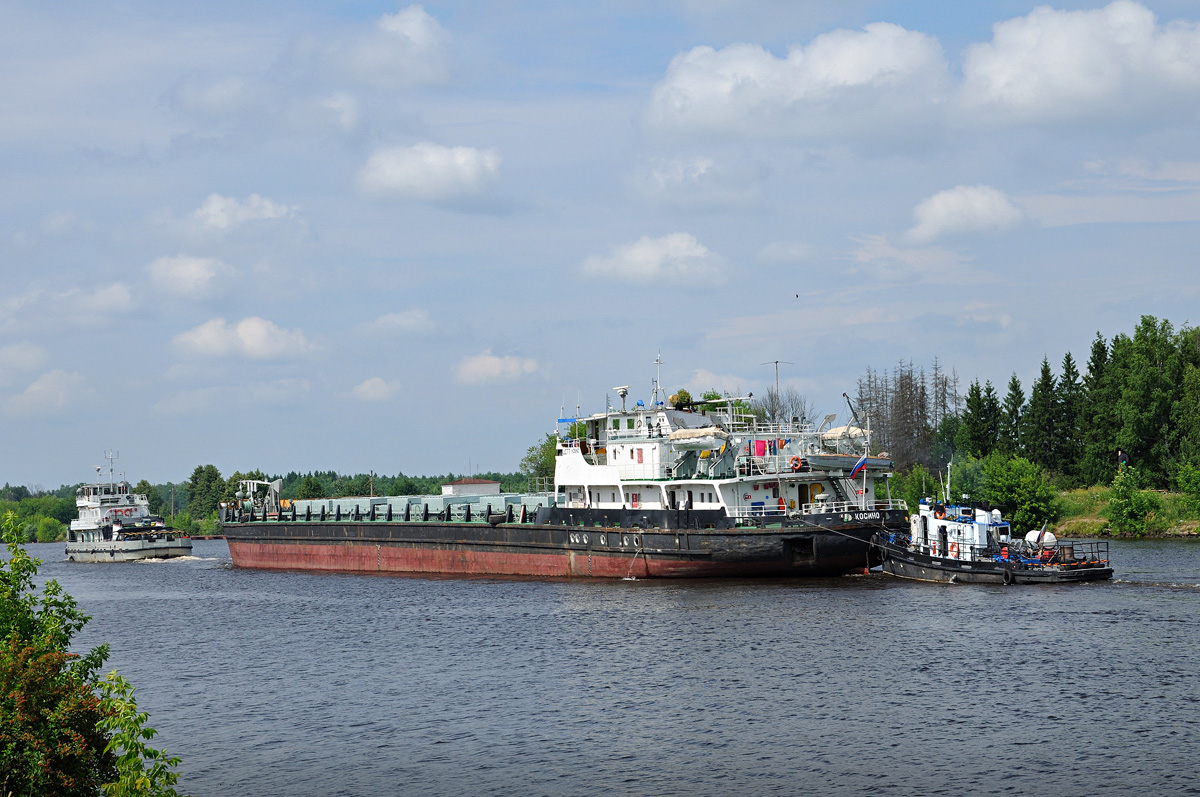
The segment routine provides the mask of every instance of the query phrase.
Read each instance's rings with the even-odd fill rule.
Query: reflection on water
[[[61,563],[61,545],[29,546],[93,617],[80,647],[108,640],[114,665],[132,680],[163,746],[183,757],[184,789],[198,795],[565,794],[985,794],[1196,793],[1200,756],[1200,545],[1195,542],[1113,542],[1114,583],[1014,588],[910,583],[875,575],[804,581],[608,582],[417,578],[243,571],[231,567],[223,541],[197,541],[192,557],[144,566]]]

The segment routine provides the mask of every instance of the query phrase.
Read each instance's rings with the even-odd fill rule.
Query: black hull
[[[918,552],[886,546],[879,548],[883,571],[899,577],[930,582],[988,584],[1050,584],[1094,581],[1111,579],[1114,571],[1106,564],[1099,566],[1082,565],[1070,566],[1025,566],[1018,562],[1001,563],[986,561],[969,562],[932,556]]]
[[[811,515],[800,518],[762,518],[762,525],[734,527],[724,514],[669,510],[609,512],[542,508],[534,522],[518,523],[370,520],[309,520],[285,518],[225,523],[224,530],[235,565],[255,568],[369,572],[392,572],[551,577],[632,577],[823,576],[860,572],[874,565],[872,539],[881,529],[903,527],[904,511],[870,512],[872,519],[855,519],[852,514]]]

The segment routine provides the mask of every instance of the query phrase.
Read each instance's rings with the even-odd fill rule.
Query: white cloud
[[[282,406],[296,403],[298,398],[309,392],[312,383],[304,379],[289,378],[260,382],[254,382],[244,385],[206,387],[178,392],[155,403],[153,409],[156,413],[171,416],[185,416],[214,411],[225,411],[229,408],[240,407],[259,409],[267,405]]]
[[[802,263],[812,258],[812,247],[804,242],[786,241],[769,243],[761,249],[756,257],[763,261],[781,263]]]
[[[538,367],[535,360],[513,356],[495,356],[488,350],[480,354],[467,357],[460,362],[456,370],[456,380],[461,384],[479,384],[514,380],[522,376],[534,373]]]
[[[42,235],[48,238],[65,237],[70,235],[91,232],[97,229],[95,222],[85,217],[81,217],[75,213],[63,211],[49,213],[42,218],[40,228]]]
[[[1164,192],[1104,193],[1089,195],[1041,194],[1022,197],[1021,203],[1027,215],[1037,224],[1044,227],[1054,227],[1089,224],[1158,224],[1200,221],[1200,193],[1193,191],[1166,191]]]
[[[353,393],[356,397],[365,401],[383,401],[393,396],[399,389],[399,382],[395,380],[389,381],[385,380],[380,377],[372,377],[360,383],[353,388]]]
[[[171,257],[161,257],[149,264],[147,270],[153,282],[161,289],[172,294],[192,298],[206,298],[224,293],[232,280],[234,271],[230,266],[219,260],[212,258],[202,258],[180,255]]]
[[[977,275],[962,255],[951,250],[937,247],[902,248],[895,245],[884,236],[872,236],[858,242],[858,247],[849,253],[856,266],[852,267],[854,272],[881,283],[910,283],[918,281],[929,281],[944,284],[960,284]]]
[[[1098,10],[1062,11],[1045,6],[1035,8],[1029,15],[994,24],[992,41],[973,45],[967,51],[963,66],[962,102],[969,111],[981,114],[984,122],[1037,123],[1073,122],[1100,118],[1150,122],[1162,114],[1190,113],[1200,105],[1200,26],[1179,21],[1159,27],[1152,11],[1134,1],[1120,0]]]
[[[215,230],[226,230],[250,221],[285,218],[294,212],[294,208],[274,202],[257,194],[251,194],[244,201],[214,193],[209,195],[193,214],[193,218],[201,228]]]
[[[64,408],[75,399],[87,391],[87,381],[82,374],[60,370],[54,370],[44,374],[36,380],[22,393],[8,399],[5,403],[6,410],[13,414],[24,415],[39,415],[52,414]]]
[[[782,59],[754,44],[734,44],[718,50],[703,45],[674,57],[663,78],[654,88],[646,121],[652,128],[681,132],[812,139],[836,137],[893,137],[907,128],[934,125],[938,104],[948,92],[949,75],[939,43],[933,37],[888,23],[872,23],[860,31],[838,30],[816,37],[806,46],[792,47]]]
[[[31,370],[41,365],[46,356],[45,350],[36,345],[25,342],[21,342],[0,346],[0,381],[2,381],[8,373]]]
[[[649,279],[679,277],[702,277],[711,278],[719,275],[718,258],[691,234],[677,232],[656,238],[644,237],[629,245],[618,247],[607,257],[596,256],[588,257],[581,266],[581,273],[587,277],[599,277],[612,276]]]
[[[398,312],[384,314],[363,325],[368,332],[376,334],[390,335],[399,334],[425,334],[431,332],[434,326],[427,311],[423,309],[411,309]]]
[[[1165,161],[1151,162],[1145,159],[1130,158],[1112,162],[1101,160],[1085,162],[1084,169],[1094,175],[1129,177],[1152,182],[1193,183],[1200,183],[1200,161]]]
[[[240,76],[230,75],[214,79],[200,79],[194,78],[183,81],[171,94],[172,100],[182,109],[205,116],[224,116],[241,112],[262,104],[262,89],[252,81]]]
[[[740,163],[722,163],[707,155],[688,158],[656,159],[648,163],[638,175],[638,184],[643,194],[651,201],[671,207],[687,210],[709,210],[749,206],[761,200],[763,180],[767,177],[767,169],[758,164]]]
[[[915,225],[908,233],[908,238],[915,243],[928,243],[948,235],[1001,232],[1016,226],[1022,219],[1022,213],[1004,193],[990,186],[984,185],[970,186],[960,185],[933,195],[916,206],[914,210]]]
[[[333,112],[337,119],[339,126],[344,130],[352,130],[358,125],[360,110],[358,101],[352,96],[343,92],[339,92],[326,98],[320,103],[323,108]]]
[[[385,14],[377,20],[374,30],[351,41],[335,45],[330,54],[331,63],[350,78],[370,87],[381,89],[395,89],[443,83],[449,78],[451,65],[449,33],[420,5],[412,5],[394,14]]]
[[[122,283],[118,282],[95,289],[87,290],[75,288],[55,293],[38,289],[0,301],[0,331],[17,331],[36,326],[62,327],[67,326],[82,326],[107,323],[132,309],[135,303],[128,287]]]
[[[359,184],[364,193],[375,198],[402,198],[433,202],[444,202],[479,196],[487,191],[497,179],[500,162],[499,155],[493,150],[482,150],[470,147],[450,147],[424,142],[409,146],[401,146],[381,149],[372,154],[359,174]]]
[[[175,336],[172,342],[180,350],[191,355],[213,357],[245,357],[262,360],[296,358],[308,354],[313,347],[301,330],[285,330],[271,322],[258,317],[249,317],[231,325],[223,318],[216,318]]]

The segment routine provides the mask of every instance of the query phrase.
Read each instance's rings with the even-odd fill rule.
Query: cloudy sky
[[[0,481],[50,487],[86,479],[110,448],[131,479],[184,480],[194,467],[425,473],[511,469],[565,407],[598,412],[615,384],[647,399],[660,350],[666,388],[764,390],[782,359],[780,377],[830,413],[867,367],[941,362],[1002,386],[1014,370],[1028,386],[1043,356],[1084,360],[1094,333],[1131,332],[1142,313],[1194,323],[1200,284],[1195,265],[1200,219],[1200,7],[1181,0],[1097,3],[678,0],[658,3],[428,2],[423,5],[339,1],[0,3]]]

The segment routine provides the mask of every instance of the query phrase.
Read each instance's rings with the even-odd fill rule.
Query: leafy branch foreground
[[[145,725],[149,715],[138,711],[132,686],[114,671],[101,680],[98,674],[108,655],[108,646],[102,644],[82,655],[68,652],[72,639],[90,620],[55,580],[49,580],[39,594],[33,586],[40,562],[23,549],[14,512],[7,512],[0,523],[9,558],[0,564],[0,733],[0,795],[7,797],[48,797],[85,795],[179,797],[175,789],[179,759],[146,745],[156,732]]]

